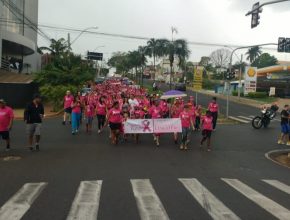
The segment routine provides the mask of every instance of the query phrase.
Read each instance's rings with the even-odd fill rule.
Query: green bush
[[[216,84],[216,83],[208,79],[204,79],[202,83],[203,89],[212,90],[214,90],[214,88]]]
[[[57,111],[61,109],[63,104],[63,98],[67,90],[69,90],[73,93],[71,94],[76,94],[78,90],[78,89],[76,86],[72,85],[59,85],[57,86],[45,85],[40,87],[40,92],[44,99],[50,101],[53,105],[53,111]]]
[[[236,91],[232,91],[232,96],[238,96],[238,91],[234,90]],[[242,91],[240,94],[241,97],[244,97],[244,93]]]
[[[248,95],[249,98],[266,98],[268,96],[267,92],[250,92]]]

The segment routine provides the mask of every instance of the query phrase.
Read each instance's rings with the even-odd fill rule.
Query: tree
[[[46,50],[49,51],[52,55],[57,56],[66,52],[70,50],[68,43],[64,38],[61,38],[57,40],[56,39],[52,39],[50,40],[51,42],[49,47],[41,47],[38,49],[42,51]]]
[[[174,41],[170,41],[165,39],[161,39],[160,42],[160,54],[164,55],[169,57],[171,71],[170,80],[171,83],[171,80],[173,72],[173,65],[176,57],[179,60],[178,65],[180,68],[184,69],[186,61],[190,54],[190,50],[189,50],[187,41],[182,39],[179,39]]]
[[[131,68],[130,63],[129,65],[128,55],[129,57],[128,53],[119,52],[115,52],[117,53],[114,53],[110,59],[109,58],[108,65],[111,67],[115,67],[118,74],[123,74],[128,72]]]
[[[274,56],[272,56],[268,53],[264,53],[262,54],[257,58],[255,60],[252,64],[252,66],[254,66],[258,68],[262,68],[270,66],[277,65],[278,63],[278,61],[276,57]]]
[[[146,55],[150,56],[148,57],[153,57],[154,72],[152,78],[155,79],[156,63],[157,52],[157,48],[159,43],[156,39],[153,38],[151,39],[147,42],[147,46]]]
[[[210,58],[211,62],[213,63],[216,68],[226,68],[230,61],[230,57],[231,53],[228,49],[222,49],[224,48],[220,49],[219,49],[211,53]]]
[[[199,64],[200,66],[204,66],[205,67],[209,65],[210,61],[210,57],[204,56],[202,56],[200,61]]]
[[[250,48],[249,49],[246,53],[247,56],[247,60],[249,60],[251,64],[262,54],[261,48],[258,46]]]

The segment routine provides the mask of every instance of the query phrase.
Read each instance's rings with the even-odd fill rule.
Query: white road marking
[[[214,220],[223,220],[227,219],[232,220],[236,220],[241,219],[234,213],[218,199],[205,187],[196,179],[178,179],[198,202],[208,213]]]
[[[27,183],[13,196],[1,207],[0,212],[0,220],[18,220],[22,218],[24,214],[28,211],[33,203],[43,190],[46,187],[47,183]]]
[[[99,204],[101,191],[102,183],[101,179],[97,181],[85,181],[81,182],[70,210],[67,220],[96,220],[98,215]]]
[[[235,189],[248,198],[277,218],[281,220],[289,220],[290,215],[290,211],[284,207],[280,205],[274,201],[261,194],[245,184],[236,179],[228,179],[222,178],[222,180]]]
[[[240,118],[247,120],[252,121],[252,118],[244,116],[237,116]]]
[[[290,194],[290,186],[287,185],[277,180],[266,180],[264,179],[263,181],[280,190],[288,194]]]
[[[230,119],[243,123],[248,123],[251,121],[247,121],[236,117],[230,116],[229,117]]]
[[[141,220],[169,220],[169,218],[161,202],[152,185],[148,179],[138,179],[134,180],[131,180],[133,191],[137,204],[138,209],[140,214]]]

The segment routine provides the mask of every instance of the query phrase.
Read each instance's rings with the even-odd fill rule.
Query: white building
[[[0,5],[0,68],[8,70],[18,71],[23,70],[21,71],[25,73],[40,70],[41,66],[41,58],[37,51],[37,43],[38,21],[38,0],[1,0]]]

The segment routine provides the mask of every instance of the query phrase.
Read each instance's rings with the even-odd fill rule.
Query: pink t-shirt
[[[74,100],[74,97],[71,95],[67,96],[67,94],[64,98],[64,108],[67,109],[65,108],[70,108]]]
[[[218,112],[218,104],[216,103],[211,102],[210,104],[209,102],[208,110],[211,112]]]
[[[145,112],[141,110],[135,110],[134,113],[134,118],[137,119],[143,119],[145,115]]]
[[[172,105],[171,113],[171,117],[174,118],[179,118],[180,113],[183,111],[183,107],[180,105],[176,106],[175,104],[173,107]]]
[[[106,115],[106,107],[105,103],[101,104],[102,103],[98,102],[96,108],[98,116],[99,115]]]
[[[149,114],[151,115],[152,119],[156,119],[161,118],[161,113],[162,111],[160,107],[152,106],[149,110]]]
[[[109,122],[114,123],[122,123],[122,120],[121,111],[118,109],[113,108],[109,110],[108,117]]]
[[[76,106],[72,107],[72,112],[77,113],[81,113],[81,106],[79,102]]]
[[[14,114],[12,109],[11,108],[6,106],[7,107],[1,108],[0,109],[0,132],[4,131],[8,131],[8,127],[11,120],[12,119],[14,118]]]
[[[190,126],[191,118],[191,114],[188,112],[184,111],[183,110],[180,114],[181,123],[183,128],[189,128]]]
[[[210,116],[203,116],[202,119],[202,129],[204,130],[208,130],[212,131],[213,129],[213,118]]]
[[[94,106],[91,104],[87,105],[86,108],[85,113],[86,117],[93,117],[94,115]]]

